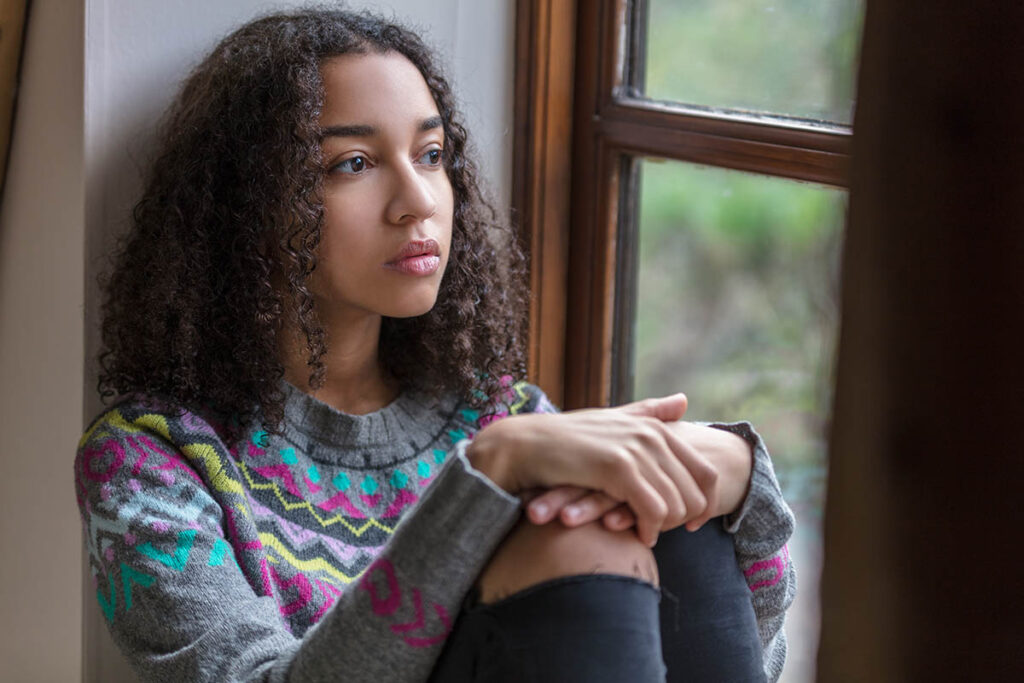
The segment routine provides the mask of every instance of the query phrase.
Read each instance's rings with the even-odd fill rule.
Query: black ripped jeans
[[[739,683],[764,680],[761,650],[749,590],[736,561],[731,536],[724,531],[720,519],[714,519],[692,534],[681,527],[661,535],[653,551],[659,567],[661,589],[641,579],[607,574],[569,576],[537,584],[492,604],[478,604],[476,594],[469,595],[430,679],[430,683],[670,683]]]

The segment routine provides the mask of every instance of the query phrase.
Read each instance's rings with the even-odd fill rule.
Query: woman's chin
[[[392,306],[388,306],[386,310],[381,311],[382,315],[393,318],[409,318],[421,316],[431,311],[434,307],[436,302],[437,297],[436,292],[433,295],[409,299],[401,302],[397,302]]]

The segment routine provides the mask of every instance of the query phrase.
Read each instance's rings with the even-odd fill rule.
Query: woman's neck
[[[299,333],[290,335],[291,343],[282,352],[286,380],[304,392],[344,413],[359,415],[376,411],[390,404],[399,394],[399,384],[383,370],[379,357],[379,342],[382,318],[378,315],[366,315],[355,320],[335,321],[324,324],[328,349],[322,360],[326,371],[323,385],[316,389],[309,387],[309,368],[306,363],[307,351],[304,336]]]

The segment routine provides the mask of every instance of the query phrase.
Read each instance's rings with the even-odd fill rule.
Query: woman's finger
[[[641,463],[644,458],[638,458],[628,455],[620,455],[604,466],[608,469],[605,481],[612,482],[607,491],[613,497],[620,498],[630,506],[637,519],[637,535],[649,548],[654,546],[669,510],[669,503],[662,497],[661,490],[651,482],[659,476],[664,477],[656,467],[643,472]]]
[[[608,512],[620,505],[621,501],[617,500],[602,492],[592,491],[562,508],[558,517],[566,527],[576,527],[600,519]]]
[[[545,524],[556,518],[566,506],[582,498],[588,494],[589,490],[578,486],[559,486],[543,492],[533,497],[526,506],[526,516],[532,523],[540,525]]]
[[[676,525],[686,523],[687,528],[692,531],[700,527],[713,515],[719,494],[718,471],[705,456],[683,439],[672,425],[663,423],[664,437],[673,454],[678,467],[671,465],[666,467],[674,476],[687,509],[685,517],[681,520],[677,520]]]
[[[685,523],[690,530],[696,528],[710,517],[718,490],[718,472],[713,465],[676,432],[672,425],[663,423],[659,425],[671,453],[667,462],[661,464],[676,484],[683,501],[685,512],[681,518],[665,520],[667,524],[672,524],[671,528]]]
[[[633,443],[634,457],[641,474],[658,492],[666,504],[666,512],[658,531],[673,528],[683,523],[687,516],[687,505],[683,495],[684,487],[690,478],[684,467],[678,461],[671,446],[667,442],[668,431],[659,420],[648,418],[641,418],[638,422],[637,440]]]
[[[619,504],[614,508],[603,516],[603,522],[606,528],[613,531],[621,531],[630,528],[636,524],[636,519],[631,510],[626,504]]]
[[[619,406],[615,409],[635,416],[650,417],[663,421],[676,421],[682,418],[688,408],[688,400],[685,394],[679,393],[664,397],[646,399]]]

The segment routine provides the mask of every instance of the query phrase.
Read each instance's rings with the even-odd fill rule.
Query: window
[[[820,566],[825,437],[836,322],[836,276],[847,185],[854,76],[863,0],[603,0],[576,4],[534,0],[519,3],[517,22],[517,155],[513,203],[532,253],[531,374],[565,408],[606,405],[684,389],[691,397],[690,419],[751,419],[768,440],[787,496],[798,515],[800,533],[790,544],[800,575],[800,594],[787,622],[791,645],[784,681],[812,680],[817,632],[817,574]]]

